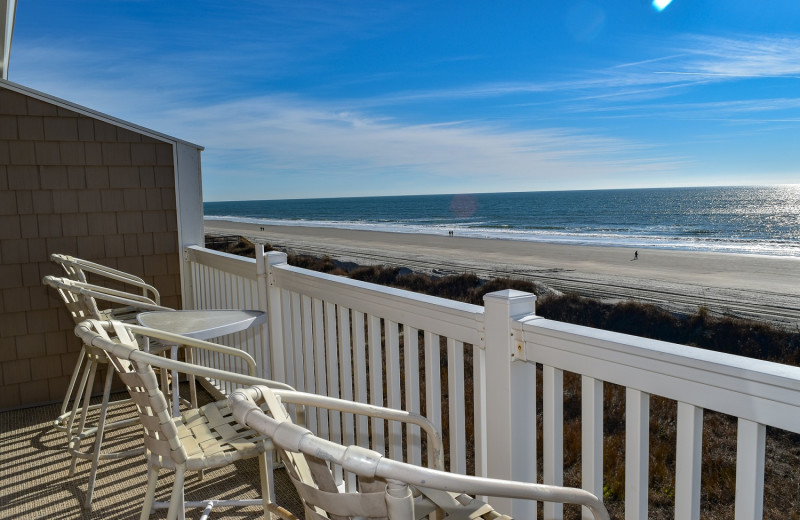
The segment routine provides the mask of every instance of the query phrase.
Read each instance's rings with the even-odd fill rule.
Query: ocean
[[[779,186],[630,189],[372,197],[213,202],[204,202],[205,218],[268,225],[327,227],[405,233],[421,233],[447,236],[451,230],[456,236],[534,241],[568,244],[719,252],[800,257],[800,185]]]

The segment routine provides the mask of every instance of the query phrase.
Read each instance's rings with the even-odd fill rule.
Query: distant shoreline
[[[634,260],[635,248],[571,245],[515,240],[469,238],[465,237],[296,226],[267,226],[213,219],[205,221],[205,233],[239,234],[257,242],[266,242],[302,254],[324,255],[361,264],[380,264],[402,266],[418,271],[439,274],[473,272],[485,278],[506,276],[536,280],[555,289],[611,300],[633,299],[655,303],[666,308],[683,312],[695,312],[700,305],[719,312],[784,324],[796,323],[800,317],[800,258],[757,255],[652,249],[640,248],[638,260]]]

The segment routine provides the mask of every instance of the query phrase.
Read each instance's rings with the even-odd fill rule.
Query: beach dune
[[[472,272],[484,278],[509,276],[537,281],[557,290],[614,301],[630,299],[653,303],[669,309],[684,312],[695,312],[702,305],[712,312],[795,326],[800,318],[800,258],[651,249],[638,249],[638,259],[633,248],[581,246],[525,241],[480,239],[443,235],[411,234],[294,226],[265,226],[217,220],[205,220],[206,234],[229,234],[240,235],[257,242],[265,242],[297,254],[327,255],[337,259],[362,264],[377,264],[407,267],[415,271],[442,274]]]

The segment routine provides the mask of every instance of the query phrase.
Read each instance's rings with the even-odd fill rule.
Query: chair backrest
[[[579,504],[588,507],[595,519],[607,520],[609,516],[601,500],[585,490],[460,475],[392,460],[375,451],[355,445],[345,446],[317,437],[310,431],[292,422],[278,395],[267,387],[258,386],[234,391],[229,398],[229,404],[237,421],[243,425],[264,434],[272,440],[304,504],[306,520],[342,520],[354,518],[387,518],[391,520],[414,520],[433,514],[443,514],[446,519],[509,519],[486,503],[471,496],[476,495]],[[337,465],[358,477],[358,493],[340,493],[332,477],[332,468]]]
[[[95,283],[94,276],[90,281],[88,273],[106,280],[111,280],[120,284],[125,288],[136,288],[136,292],[160,305],[160,295],[157,289],[138,276],[93,262],[74,257],[69,255],[54,253],[49,257],[52,261],[62,266],[67,276],[74,281],[86,283]]]
[[[151,365],[131,359],[131,355],[140,350],[136,335],[118,321],[85,320],[76,327],[75,331],[87,347],[103,351],[125,386],[136,405],[140,420],[144,428],[144,442],[148,458],[158,457],[158,466],[174,468],[176,464],[185,464],[188,458],[186,450],[182,442],[169,405],[159,386],[158,379]]]

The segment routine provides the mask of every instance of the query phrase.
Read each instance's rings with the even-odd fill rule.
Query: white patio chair
[[[74,475],[78,459],[91,460],[91,465],[85,507],[91,508],[97,469],[100,459],[116,459],[138,454],[142,450],[109,451],[101,452],[103,437],[106,429],[120,428],[131,424],[130,420],[116,421],[112,423],[106,423],[107,410],[131,405],[129,398],[108,404],[112,383],[113,370],[107,370],[100,404],[90,405],[90,399],[98,366],[107,365],[106,357],[96,350],[84,345],[80,352],[62,404],[60,414],[53,423],[57,429],[66,432],[71,459],[69,475]],[[157,310],[172,310],[161,306],[145,296],[99,286],[62,277],[46,276],[42,282],[58,293],[76,324],[88,318],[105,320],[111,318],[133,320],[137,312]],[[81,450],[81,443],[90,436],[96,437],[92,450]],[[90,427],[87,422],[90,413],[98,410],[96,426]],[[98,300],[111,306],[103,311],[98,307]]]
[[[264,507],[264,519],[273,513],[283,518],[296,520],[292,515],[270,501],[270,488],[268,472],[271,462],[266,453],[271,447],[271,442],[262,435],[239,425],[233,418],[224,399],[196,408],[185,410],[180,417],[173,417],[167,401],[160,389],[153,367],[208,376],[220,381],[230,377],[234,381],[251,382],[255,381],[279,387],[284,385],[255,378],[256,366],[251,356],[239,350],[215,344],[115,321],[88,320],[78,325],[75,330],[86,346],[106,357],[125,385],[136,404],[139,418],[144,428],[145,453],[148,463],[148,484],[140,519],[145,520],[154,508],[168,507],[168,520],[184,519],[186,507],[202,507],[206,518],[212,507],[228,507],[260,505]],[[186,471],[202,471],[225,466],[241,459],[259,457],[262,500],[209,500],[187,503],[184,499],[184,481]],[[154,355],[140,350],[138,345],[148,338],[169,341],[182,341],[191,346],[238,358],[248,366],[249,375],[224,372]],[[154,501],[158,475],[161,468],[174,470],[175,475],[169,504]]]
[[[480,495],[577,504],[588,507],[596,519],[608,520],[609,516],[601,500],[585,490],[460,475],[391,460],[376,452],[357,445],[345,446],[317,437],[307,429],[293,423],[282,403],[284,396],[264,385],[234,391],[228,401],[235,417],[242,425],[264,434],[272,440],[304,504],[306,520],[332,520],[380,518],[411,520],[437,513],[450,520],[467,519],[506,519],[510,517],[498,513],[487,504],[468,495]],[[335,465],[358,476],[358,492],[341,493],[337,487],[332,474]],[[370,415],[369,405],[361,405],[363,414]]]

